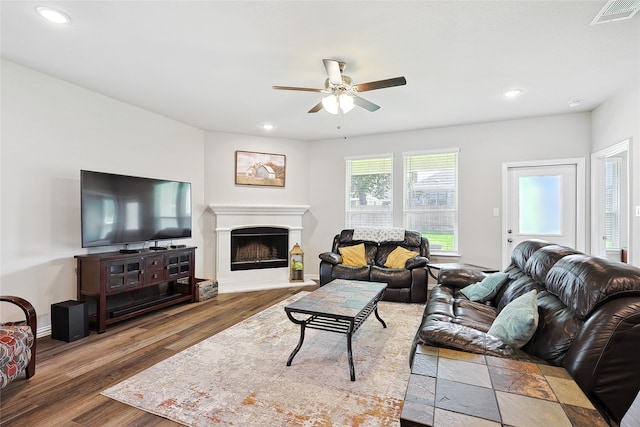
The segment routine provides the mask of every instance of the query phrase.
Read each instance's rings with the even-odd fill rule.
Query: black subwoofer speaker
[[[52,338],[68,342],[72,342],[89,335],[88,308],[84,302],[69,300],[63,302],[52,304],[51,308]]]

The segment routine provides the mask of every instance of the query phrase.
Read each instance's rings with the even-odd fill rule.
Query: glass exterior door
[[[503,268],[509,264],[512,250],[521,241],[531,239],[542,239],[558,244],[576,248],[577,244],[576,240],[578,211],[577,182],[577,164],[554,164],[550,165],[511,167],[507,168],[506,184],[505,223],[506,230],[503,254]]]

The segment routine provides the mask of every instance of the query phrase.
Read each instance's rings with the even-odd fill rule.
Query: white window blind
[[[456,253],[458,238],[458,150],[444,152],[404,153],[403,212],[403,226],[407,229],[419,231],[429,239],[432,251],[440,253]]]
[[[621,232],[621,176],[621,157],[608,157],[605,161],[605,233],[606,249],[619,249],[621,246],[620,238]]]
[[[346,158],[345,222],[346,228],[369,227],[391,227],[393,218],[392,208],[393,204],[392,192],[393,170],[393,156],[388,154],[383,156],[366,158]]]

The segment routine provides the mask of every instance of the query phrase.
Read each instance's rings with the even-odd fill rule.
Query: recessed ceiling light
[[[45,19],[50,22],[58,24],[68,24],[71,20],[69,16],[63,12],[46,6],[37,6],[35,9],[38,14]]]
[[[568,106],[572,108],[575,107],[579,106],[581,104],[581,100],[573,100],[568,102]]]
[[[512,89],[505,91],[503,94],[503,96],[510,98],[515,97],[521,94],[522,93],[522,89]]]
[[[275,127],[276,126],[271,123],[267,123],[265,122],[260,125],[261,128],[268,131],[274,129]]]

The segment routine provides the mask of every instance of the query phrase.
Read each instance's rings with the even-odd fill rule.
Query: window
[[[393,220],[392,180],[393,170],[393,158],[391,154],[377,157],[365,158],[346,158],[346,182],[345,222],[346,228],[367,227],[391,227]]]
[[[621,188],[621,171],[622,157],[609,157],[605,159],[605,198],[604,203],[605,213],[604,222],[604,238],[607,249],[617,249],[621,248],[621,199],[622,195]]]
[[[404,197],[403,225],[406,229],[417,230],[429,239],[432,251],[440,253],[456,253],[458,237],[457,188],[458,150],[443,152],[431,152],[404,154],[404,181],[403,185]]]

